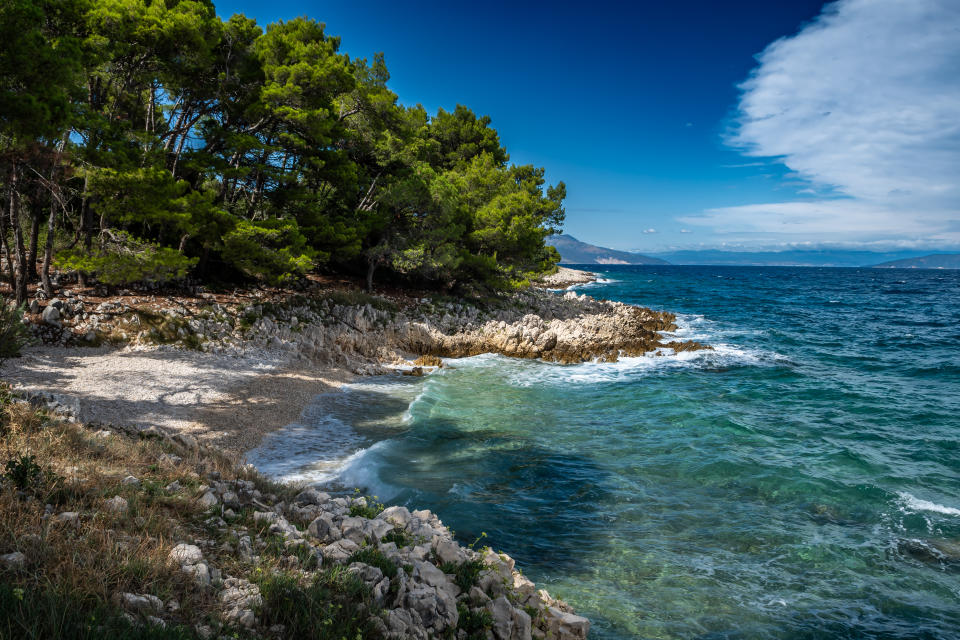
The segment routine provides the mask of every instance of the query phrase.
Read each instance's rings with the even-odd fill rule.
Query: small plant
[[[264,600],[258,615],[264,627],[281,624],[285,627],[285,637],[296,638],[340,638],[369,637],[373,631],[368,612],[370,604],[369,589],[355,576],[347,572],[341,567],[335,567],[320,573],[305,585],[295,575],[283,573],[266,575],[260,573],[259,586]]]
[[[381,538],[381,542],[387,543],[394,542],[398,548],[402,548],[413,543],[414,541],[411,535],[401,526],[397,526],[391,531],[383,537]]]
[[[462,591],[467,592],[472,587],[476,585],[480,575],[485,566],[481,558],[464,562],[458,565],[452,562],[443,563],[440,567],[441,571],[447,574],[453,574],[455,582]]]
[[[488,610],[484,609],[476,611],[472,611],[463,603],[459,603],[457,608],[459,615],[457,629],[467,633],[467,640],[485,640],[487,630],[491,629],[493,624],[492,614]]]
[[[351,555],[347,562],[348,565],[353,562],[359,562],[373,566],[381,570],[386,577],[393,578],[397,575],[399,567],[376,548],[372,547],[364,547]]]
[[[16,307],[0,297],[0,361],[6,358],[18,356],[22,347],[26,345],[29,339],[29,331],[22,321],[25,310],[24,306]]]
[[[368,519],[374,519],[384,510],[385,505],[377,501],[377,496],[372,496],[372,498],[367,498],[359,504],[353,504],[350,508],[349,513],[351,517],[362,517]],[[358,489],[355,493],[359,493]]]
[[[25,490],[36,485],[41,481],[43,473],[41,467],[37,464],[34,456],[25,454],[21,454],[18,458],[9,460],[6,462],[4,477],[8,478],[19,490]]]

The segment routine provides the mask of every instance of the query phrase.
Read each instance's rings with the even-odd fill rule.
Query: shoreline
[[[565,363],[612,362],[622,355],[639,355],[665,348],[679,350],[709,348],[692,342],[662,342],[660,332],[676,328],[672,314],[593,299],[583,295],[532,290],[508,296],[487,307],[446,299],[401,299],[332,292],[321,298],[296,297],[287,302],[226,306],[217,301],[173,300],[175,307],[136,307],[137,300],[101,302],[92,313],[81,295],[68,296],[64,325],[37,325],[36,332],[61,344],[27,348],[23,357],[0,363],[0,376],[35,405],[46,405],[90,433],[111,433],[136,442],[160,442],[180,452],[210,484],[200,486],[189,500],[219,509],[221,526],[228,526],[250,485],[241,479],[225,483],[220,472],[207,472],[213,455],[241,456],[259,446],[265,436],[297,421],[318,395],[335,391],[359,376],[386,374],[425,375],[444,365],[439,357],[460,357],[488,353]],[[375,621],[381,637],[421,637],[458,627],[458,617],[488,611],[498,637],[507,640],[584,640],[590,622],[524,578],[508,555],[462,547],[434,513],[391,506],[378,515],[363,498],[334,498],[310,488],[291,502],[251,498],[257,519],[270,519],[270,530],[294,544],[313,548],[324,565],[345,564],[379,594],[390,584],[376,562],[412,564],[413,575],[401,581],[397,598],[385,593],[376,597],[390,606]],[[457,587],[451,564],[476,566],[480,577],[468,593]],[[566,269],[541,286],[595,281],[595,275]],[[256,608],[233,608],[222,614],[224,620],[256,626]],[[92,330],[98,338],[123,336],[125,346],[80,347]],[[253,593],[255,584],[244,578],[225,578],[221,601],[239,585]],[[371,566],[358,559],[365,543],[381,554]],[[385,534],[399,526],[403,545],[384,541]],[[173,344],[151,344],[149,339],[174,335]],[[204,542],[194,536],[183,538],[190,545]],[[309,525],[309,536],[291,524]],[[251,466],[242,473],[259,473]]]
[[[157,315],[158,301],[146,310],[131,303],[101,303],[96,309],[111,308],[111,313],[74,312],[75,324],[59,327],[60,344],[25,348],[23,356],[0,363],[0,377],[21,391],[58,405],[80,420],[144,428],[154,426],[187,433],[204,442],[240,454],[258,447],[264,436],[296,421],[314,398],[360,376],[393,373],[424,375],[440,365],[440,357],[464,357],[490,352],[519,358],[536,358],[563,363],[614,361],[622,355],[636,356],[663,348],[682,350],[708,348],[693,342],[663,342],[658,332],[675,328],[673,315],[610,302],[600,302],[584,295],[531,290],[507,299],[499,306],[483,309],[464,303],[406,300],[360,295],[349,298],[334,292],[321,302],[302,298],[285,305],[261,303],[230,308],[215,301],[212,314],[208,299],[167,301]],[[126,335],[128,345],[91,347],[76,338],[94,331],[106,336]],[[566,268],[554,275],[564,280],[594,281],[595,275]],[[176,331],[180,341],[173,344],[150,344],[150,337]],[[66,299],[76,307],[90,307],[78,294]],[[35,331],[46,336],[54,327],[38,324]]]
[[[344,367],[326,367],[319,369],[294,362],[264,363],[253,358],[240,358],[195,352],[171,350],[41,347],[26,350],[21,358],[0,365],[0,379],[15,383],[16,391],[45,400],[82,422],[107,424],[140,429],[155,427],[195,437],[202,443],[233,452],[243,454],[256,448],[264,436],[296,421],[317,395],[337,390],[356,376]]]

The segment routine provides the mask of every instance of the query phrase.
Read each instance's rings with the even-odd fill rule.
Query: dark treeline
[[[552,268],[559,256],[543,239],[562,225],[565,186],[546,186],[543,169],[512,164],[489,120],[462,106],[430,116],[421,106],[402,107],[387,86],[389,76],[382,53],[370,61],[340,53],[340,39],[326,34],[322,23],[304,18],[262,26],[240,14],[223,22],[207,0],[3,0],[0,4],[0,181],[5,200],[0,208],[0,233],[8,277],[20,303],[26,299],[28,282],[39,281],[50,294],[50,265],[111,285],[143,280],[164,281],[191,275],[208,279],[258,279],[277,284],[317,269],[365,276],[371,286],[375,275],[424,286],[491,289],[521,286],[531,276]]]

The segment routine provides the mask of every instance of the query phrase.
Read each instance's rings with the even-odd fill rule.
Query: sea
[[[388,376],[363,379],[338,392],[317,397],[298,422],[270,435],[249,460],[275,477],[338,488],[356,487],[384,502],[434,510],[464,544],[488,545],[511,555],[526,576],[592,620],[591,639],[960,638],[960,271],[834,268],[591,265],[600,281],[574,288],[577,292],[676,313],[678,329],[668,336],[711,344],[714,350],[622,359],[618,362],[565,365],[487,355],[448,361],[448,367],[423,378]]]

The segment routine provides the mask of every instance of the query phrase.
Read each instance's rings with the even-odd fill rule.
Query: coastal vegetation
[[[531,277],[552,271],[560,256],[543,239],[561,229],[565,184],[546,185],[543,168],[514,165],[489,119],[462,105],[430,114],[420,105],[401,105],[387,84],[390,77],[383,53],[369,59],[350,57],[322,23],[305,17],[262,26],[242,14],[221,20],[210,0],[8,0],[0,8],[0,191],[5,195],[0,218],[0,246],[16,304],[26,303],[29,283],[36,282],[52,298],[51,267],[74,273],[80,282],[117,286],[139,281],[166,282],[188,277],[203,281],[290,283],[315,270],[357,276],[371,289],[376,279],[437,289],[485,291],[521,288]]]

